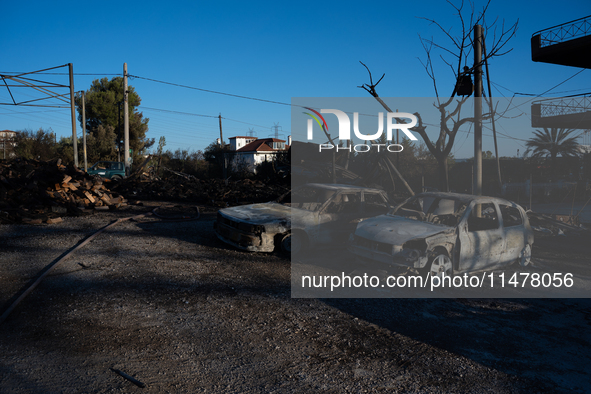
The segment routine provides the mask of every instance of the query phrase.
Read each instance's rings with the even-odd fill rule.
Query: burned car
[[[422,193],[408,199],[387,214],[372,218],[359,223],[350,240],[349,250],[361,261],[386,264],[391,267],[403,267],[418,271],[426,275],[451,275],[455,273],[492,269],[518,261],[524,266],[530,264],[532,245],[535,239],[526,214],[522,207],[512,202],[498,198],[451,193]]]
[[[278,248],[287,253],[298,253],[304,249],[318,245],[345,242],[360,220],[386,213],[390,210],[387,195],[383,190],[339,184],[307,184],[283,196],[278,201],[220,209],[214,227],[216,234],[221,240],[242,250],[261,252],[271,252]]]

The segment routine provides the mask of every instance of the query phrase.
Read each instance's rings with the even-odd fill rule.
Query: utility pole
[[[483,51],[485,58],[485,65],[486,69],[487,83],[490,105],[490,109],[492,125],[493,136],[495,152],[496,161],[497,169],[497,173],[499,192],[500,194],[502,191],[502,182],[500,166],[500,159],[498,151],[498,146],[496,134],[495,119],[495,112],[493,108],[493,104],[491,87],[490,76],[487,57],[486,45],[483,39]]]
[[[224,144],[222,132],[222,120],[221,113],[219,113],[219,119],[220,139],[220,143],[222,158],[222,166],[223,166],[222,170],[223,174],[222,174],[224,179],[226,179],[227,175],[227,165],[226,154],[224,150]]]
[[[400,168],[400,154],[397,154],[396,157],[396,164],[397,168]],[[399,130],[397,127],[396,132],[396,144],[399,144]],[[398,112],[398,109],[395,110]]]
[[[88,168],[87,165],[87,155],[86,134],[86,130],[85,109],[85,91],[82,91],[82,116],[83,138],[83,145],[84,165],[84,169],[86,173]]]
[[[74,90],[73,67],[73,63],[68,63],[69,71],[70,93],[71,107],[72,129],[73,148],[74,160],[74,166],[78,168],[78,150],[77,143],[76,120],[75,104],[74,95]]]
[[[121,106],[123,102],[118,102],[118,116],[117,137],[117,144],[118,162],[122,161],[121,160]]]
[[[128,175],[130,174],[130,163],[129,140],[129,125],[128,102],[128,82],[127,63],[124,63],[124,156],[125,174]]]
[[[473,179],[474,187],[473,194],[480,196],[482,193],[482,64],[482,41],[483,37],[481,25],[475,25],[474,28],[474,116],[475,120],[474,125],[474,172]]]
[[[220,143],[223,149],[224,144],[222,132],[222,121],[221,112],[219,115],[219,120],[220,138]]]

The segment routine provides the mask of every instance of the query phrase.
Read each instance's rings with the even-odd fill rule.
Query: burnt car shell
[[[280,245],[282,252],[298,254],[301,250],[321,244],[327,245],[346,241],[360,220],[387,212],[390,208],[386,193],[382,190],[349,185],[333,184],[319,184],[311,183],[297,188],[276,202],[248,205],[221,209],[218,214],[218,220],[213,227],[219,239],[244,251],[271,252]]]
[[[222,209],[218,211],[218,217],[215,226],[215,231],[218,237],[223,241],[240,249],[248,251],[271,252],[275,249],[275,235],[287,233],[291,227],[291,207],[275,202],[268,203],[254,204]]]
[[[455,230],[445,226],[429,223],[420,222],[413,219],[402,217],[389,217],[385,221],[383,215],[363,221],[359,224],[354,235],[354,244],[364,246],[364,249],[355,250],[355,254],[364,258],[388,264],[407,266],[415,268],[423,268],[427,262],[427,257],[425,253],[419,253],[415,252],[429,249],[434,242],[440,245],[445,245],[449,253],[455,242]]]
[[[393,209],[390,213],[366,220],[358,224],[357,229],[350,239],[349,249],[360,261],[381,263],[391,266],[398,266],[432,272],[431,265],[441,264],[446,267],[438,267],[439,272],[454,273],[497,268],[517,260],[525,264],[529,263],[533,241],[533,233],[524,210],[516,204],[503,199],[452,193],[421,193],[407,200]]]

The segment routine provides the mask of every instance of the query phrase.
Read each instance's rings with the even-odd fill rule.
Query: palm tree
[[[545,157],[550,156],[552,168],[554,167],[557,155],[564,157],[579,156],[579,151],[578,144],[576,141],[578,137],[569,137],[576,129],[552,128],[545,128],[542,130],[535,130],[534,133],[535,137],[531,138],[526,142],[527,150],[525,154],[532,152],[532,157]]]

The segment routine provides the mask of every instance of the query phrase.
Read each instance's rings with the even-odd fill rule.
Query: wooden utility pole
[[[219,115],[219,120],[220,138],[220,144],[222,147],[223,149],[224,144],[222,132],[222,121],[221,112]]]
[[[533,174],[530,173],[530,179],[529,202],[529,209],[532,210],[533,185]]]
[[[495,109],[493,108],[493,104],[491,87],[490,76],[487,57],[486,46],[485,42],[483,40],[483,51],[485,58],[485,62],[487,82],[490,104],[490,108],[492,127],[494,144],[496,161],[499,192],[500,194],[502,191],[502,182],[500,166],[500,159],[498,151],[498,146],[496,134],[495,117]]]
[[[88,168],[87,165],[87,154],[86,133],[86,129],[85,108],[85,91],[82,91],[82,117],[83,139],[83,145],[84,165],[84,169],[86,173]]]
[[[222,120],[221,113],[219,113],[219,119],[220,139],[220,143],[222,158],[222,166],[223,166],[222,170],[223,174],[222,173],[224,180],[227,176],[227,162],[226,153],[224,150],[224,144],[222,130]]]
[[[74,94],[74,90],[73,67],[73,63],[68,63],[69,71],[69,76],[71,108],[72,132],[73,145],[74,165],[76,167],[78,167],[78,150],[77,143],[76,120],[76,116]]]
[[[127,63],[124,63],[124,156],[125,174],[128,175],[130,174],[130,165],[129,138],[129,123],[128,100],[128,82]]]
[[[475,25],[474,28],[474,119],[474,179],[474,189],[473,194],[478,195],[482,195],[482,65],[482,41],[483,37],[481,25]]]
[[[396,167],[399,168],[400,166],[400,154],[397,154],[396,159]],[[399,128],[397,128],[396,131],[396,144],[399,144]],[[398,113],[398,109],[396,109],[397,114]]]

